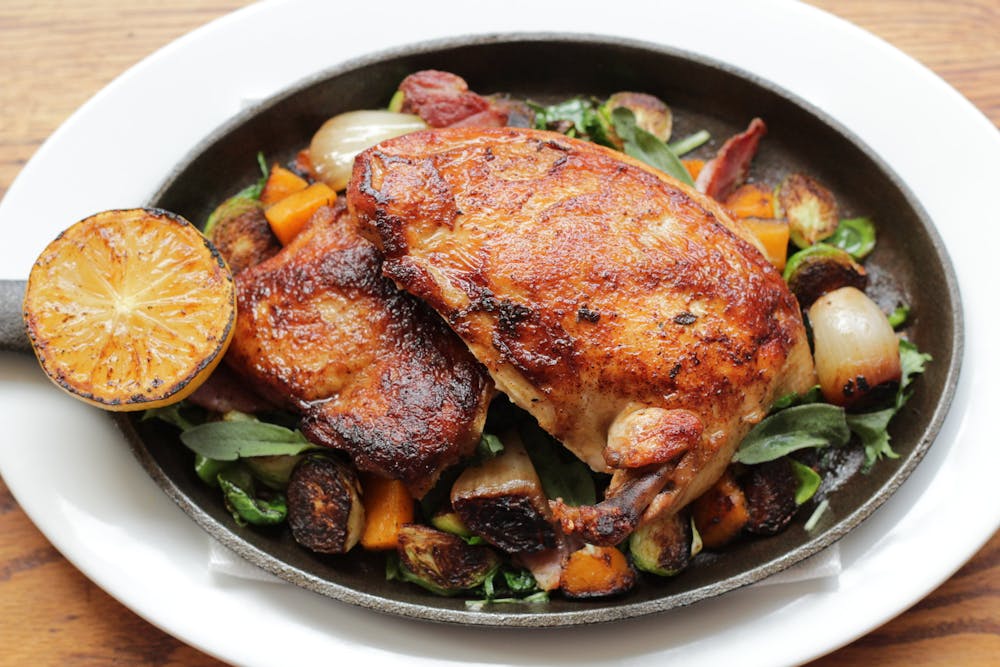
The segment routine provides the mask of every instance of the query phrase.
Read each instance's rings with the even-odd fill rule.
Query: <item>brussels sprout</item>
[[[681,514],[662,515],[638,528],[629,538],[629,548],[634,564],[638,569],[661,576],[674,576],[686,567],[692,558],[693,534],[692,522],[686,513]]]
[[[779,186],[777,203],[781,210],[778,217],[784,217],[789,221],[791,241],[800,248],[806,248],[832,235],[837,228],[839,221],[838,207],[835,199],[831,192],[812,178],[803,174],[794,173],[788,176]]]
[[[287,487],[293,470],[302,458],[302,456],[284,455],[275,455],[271,456],[262,456],[248,457],[241,460],[248,467],[256,479],[271,488],[280,490]]]
[[[876,242],[876,228],[870,219],[863,217],[841,220],[833,235],[827,238],[825,242],[831,245],[841,248],[850,253],[853,258],[859,261],[863,259],[874,249]]]
[[[629,109],[633,112],[637,126],[664,142],[668,141],[672,132],[672,114],[670,108],[657,97],[643,93],[622,91],[611,95],[601,108],[601,115],[606,118],[610,117],[613,110],[621,107]],[[611,140],[620,148],[622,144],[622,139],[611,135]]]
[[[867,284],[868,279],[865,269],[854,261],[847,251],[824,243],[818,243],[796,253],[789,258],[784,271],[784,278],[803,309],[807,308],[817,299],[824,294],[842,287],[851,286],[863,290]]]
[[[287,490],[289,525],[294,539],[304,547],[320,553],[346,553],[359,541],[364,527],[364,511],[359,480],[353,469],[344,463],[325,455],[309,455],[299,462],[292,473]]]
[[[460,537],[426,526],[410,524],[400,528],[397,552],[400,567],[399,574],[402,579],[415,583],[434,593],[447,596],[478,587],[499,569],[502,561],[496,551],[485,545],[470,545]]]
[[[434,514],[431,519],[431,524],[436,528],[444,532],[466,538],[471,537],[472,533],[464,523],[458,513],[454,511],[449,510]]]
[[[228,199],[218,206],[206,222],[204,233],[218,249],[229,265],[234,274],[259,263],[277,253],[281,248],[281,244],[274,235],[264,214],[264,207],[258,200],[241,194]]]
[[[223,492],[226,506],[230,510],[237,522],[255,525],[274,525],[284,521],[287,514],[286,498],[281,494],[276,492],[265,497],[257,494],[252,475],[245,467],[238,465],[230,465],[221,470],[217,476],[217,482]]]

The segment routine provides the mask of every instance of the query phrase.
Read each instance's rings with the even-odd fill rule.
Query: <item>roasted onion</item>
[[[313,137],[309,149],[309,155],[317,177],[335,190],[343,190],[350,178],[355,157],[363,150],[382,141],[428,127],[418,116],[383,110],[361,110],[343,113],[332,117],[323,124]]]
[[[823,395],[828,402],[846,407],[864,407],[895,391],[901,377],[901,371],[898,340],[886,316],[878,306],[861,291],[853,287],[843,287],[821,296],[808,311],[813,333],[815,366]]]

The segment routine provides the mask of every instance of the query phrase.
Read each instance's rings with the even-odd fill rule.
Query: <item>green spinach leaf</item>
[[[689,185],[694,186],[694,182],[686,168],[673,151],[662,141],[652,134],[642,129],[636,124],[635,115],[630,109],[623,107],[618,107],[611,111],[611,119],[614,130],[623,141],[625,153],[650,165]]]
[[[307,450],[316,448],[298,430],[294,431],[277,425],[254,421],[218,421],[198,425],[184,431],[180,436],[183,443],[195,452],[207,458],[219,461],[232,461],[241,457],[283,455],[295,455]]]
[[[847,443],[850,437],[850,431],[846,423],[844,409],[824,403],[814,403],[787,408],[766,418],[753,428],[743,440],[734,456],[732,461],[747,464],[762,463],[776,459],[798,450],[808,448],[821,448],[829,446],[841,446]]]

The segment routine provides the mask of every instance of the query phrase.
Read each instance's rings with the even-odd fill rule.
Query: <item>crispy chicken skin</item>
[[[505,393],[594,470],[615,473],[606,501],[594,507],[572,508],[553,503],[564,529],[596,543],[615,543],[645,517],[678,509],[705,490],[723,473],[739,441],[781,393],[807,390],[815,378],[799,307],[780,276],[755,247],[753,237],[712,200],[623,154],[553,133],[532,130],[459,128],[418,132],[380,144],[359,155],[347,193],[349,208],[386,255],[382,270],[401,287],[431,304],[462,338]]]
[[[360,469],[403,480],[416,498],[426,493],[443,470],[473,452],[480,436],[493,386],[486,372],[435,313],[409,295],[400,292],[381,273],[381,258],[372,243],[360,236],[345,206],[320,209],[307,228],[277,255],[237,275],[238,319],[226,363],[250,382],[259,393],[302,415],[302,431],[314,443],[346,451]]]

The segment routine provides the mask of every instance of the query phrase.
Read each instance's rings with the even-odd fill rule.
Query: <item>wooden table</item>
[[[69,114],[120,73],[161,46],[216,17],[246,4],[245,0],[129,0],[74,0],[4,0],[0,7],[0,185],[0,197],[38,146]],[[220,663],[156,629],[96,587],[63,558],[34,527],[0,479],[0,665],[27,664],[96,665],[116,663],[132,665],[214,665]],[[813,663],[823,667],[855,665],[1000,665],[1000,537],[999,533],[960,571],[915,607],[854,643]],[[815,4],[877,34],[930,67],[977,105],[995,123],[1000,123],[1000,3],[996,0],[933,1],[927,0],[811,0]]]

